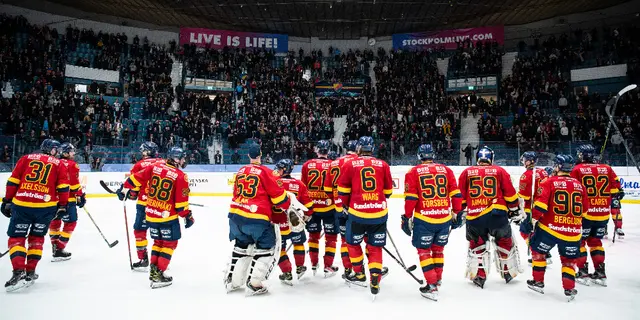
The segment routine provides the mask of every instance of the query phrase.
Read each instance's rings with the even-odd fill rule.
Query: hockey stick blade
[[[411,265],[413,266],[409,266],[406,270],[410,272],[412,272],[416,270],[417,268],[417,266],[415,265]]]
[[[194,203],[189,203],[189,206],[200,207],[206,207],[205,205]]]
[[[100,180],[99,182],[102,188],[106,191],[111,194],[116,194],[117,192],[112,190],[112,189],[109,188],[109,187],[104,181]]]
[[[9,253],[9,249],[7,249],[4,253],[0,253],[0,258],[1,258]]]
[[[114,241],[113,243],[109,244],[109,247],[112,248],[116,246],[119,242],[118,240]]]
[[[637,85],[635,84],[631,84],[627,86],[626,87],[619,91],[618,96],[621,96],[629,91],[633,90],[637,88]]]

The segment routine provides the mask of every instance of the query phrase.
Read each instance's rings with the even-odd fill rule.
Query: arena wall
[[[191,195],[202,197],[230,197],[232,192],[235,172],[189,172],[188,175],[190,181]],[[126,178],[129,173],[121,172],[81,172],[81,184],[89,198],[110,197],[114,196],[109,194],[100,186],[99,181],[103,181],[115,191]],[[613,167],[623,182],[626,196],[622,203],[640,203],[640,175],[637,170],[626,167]],[[404,191],[404,176],[411,166],[395,166],[391,168],[394,185],[394,189],[393,198],[402,198]],[[504,167],[510,173],[514,187],[518,187],[518,180],[524,169],[523,167]],[[455,175],[458,176],[462,170],[467,167],[461,166],[452,166]],[[0,181],[6,181],[10,174],[8,173],[0,173]],[[299,179],[300,173],[294,173],[293,176]]]

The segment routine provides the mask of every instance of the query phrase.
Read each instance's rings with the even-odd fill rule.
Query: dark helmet
[[[45,139],[41,144],[40,149],[42,153],[54,156],[57,155],[59,150],[60,150],[61,144],[57,140],[51,139]]]
[[[62,143],[60,147],[60,151],[61,155],[68,154],[72,153],[70,152],[75,152],[76,149],[73,144],[72,144],[68,142],[64,142],[66,143]]]
[[[523,153],[520,159],[520,161],[524,166],[527,161],[531,161],[534,165],[537,161],[538,157],[537,158],[537,153],[533,151],[528,151]]]
[[[495,154],[493,150],[487,146],[483,146],[477,151],[476,155],[477,163],[487,163],[492,164],[494,159]]]
[[[186,167],[186,159],[187,155],[185,151],[181,148],[177,147],[172,147],[167,153],[166,158],[168,163],[172,163],[176,165],[179,165],[181,161],[185,161],[180,165],[181,169]]]
[[[293,170],[294,164],[292,160],[290,159],[280,159],[276,164],[275,168],[276,170],[280,169],[284,170],[282,175],[285,176],[290,175]]]
[[[545,167],[544,169],[546,172],[548,176],[552,176],[553,174],[553,168],[551,167]]]
[[[577,157],[580,162],[592,163],[595,161],[596,151],[594,147],[590,144],[586,144],[579,146],[577,149]]]
[[[358,150],[366,152],[373,152],[374,146],[374,141],[372,137],[368,136],[364,136],[359,138],[357,145]]]
[[[346,150],[351,152],[355,152],[358,144],[358,141],[356,140],[351,140],[349,141],[348,141],[346,146]]]
[[[335,151],[329,151],[328,155],[327,157],[331,160],[336,160],[338,157],[338,153]]]
[[[252,143],[249,147],[248,156],[252,159],[256,159],[262,155],[261,148],[261,146],[260,145],[256,143]]]
[[[321,140],[317,142],[316,147],[317,153],[321,155],[327,155],[329,151],[330,145],[330,143],[326,140]]]
[[[421,161],[432,160],[435,158],[435,153],[431,145],[432,144],[423,144],[419,146],[417,154],[418,157]]]
[[[554,160],[554,167],[558,169],[558,171],[569,173],[571,172],[574,166],[575,162],[574,158],[571,155],[557,154]]]
[[[157,157],[158,155],[158,148],[157,144],[151,141],[147,141],[142,144],[139,149],[142,154],[151,157]]]

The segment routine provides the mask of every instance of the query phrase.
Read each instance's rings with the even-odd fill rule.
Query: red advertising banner
[[[443,47],[448,50],[456,49],[458,43],[466,40],[470,40],[474,43],[480,41],[494,41],[504,45],[504,26],[491,26],[489,27],[483,27],[463,29],[448,30],[398,34],[393,34],[393,49],[417,49],[436,48]]]
[[[236,48],[263,48],[269,50],[273,50],[276,52],[288,52],[288,36],[280,34],[273,34],[242,32],[210,29],[198,28],[181,28],[179,37],[180,45],[189,44],[195,44],[196,46],[217,49],[221,49],[225,47]]]

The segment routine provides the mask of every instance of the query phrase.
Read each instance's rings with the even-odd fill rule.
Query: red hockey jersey
[[[591,164],[583,163],[575,166],[571,173],[571,177],[575,178],[582,183],[584,187],[589,200],[589,210],[585,213],[584,218],[593,221],[608,221],[611,210],[611,204],[612,196],[619,192],[620,186],[620,182],[618,177],[609,165],[603,164]]]
[[[358,154],[352,153],[351,154],[347,154],[331,162],[328,176],[325,180],[324,187],[324,191],[331,196],[335,204],[339,200],[338,191],[337,189],[342,167],[346,161],[356,158]]]
[[[391,196],[393,189],[393,183],[389,166],[386,162],[370,156],[361,156],[344,162],[341,174],[338,184],[338,189],[340,200],[336,209],[339,213],[343,210],[343,206],[348,208],[348,213],[354,221],[366,224],[377,224],[386,222],[388,214],[388,208],[386,199]]]
[[[459,186],[463,200],[463,207],[467,207],[467,220],[474,220],[494,210],[507,212],[509,210],[516,210],[518,207],[518,198],[515,190],[512,184],[510,176],[503,168],[494,165],[480,166],[467,167],[461,174],[459,178]]]
[[[328,213],[332,214],[335,207],[332,194],[325,191],[324,185],[328,177],[331,161],[327,159],[312,159],[304,163],[301,170],[301,181],[307,186],[309,197],[313,200],[314,206],[314,212],[319,213]]]
[[[278,184],[270,169],[265,166],[257,164],[249,164],[241,168],[235,176],[232,202],[230,206],[228,217],[242,223],[250,222],[255,223],[269,224],[273,221],[272,216],[274,209],[287,210],[290,204],[290,200],[284,188]]]
[[[534,200],[534,208],[532,214],[532,218],[538,221],[538,226],[543,230],[555,237],[564,241],[575,242],[580,240],[582,235],[582,215],[587,212],[589,205],[585,189],[578,180],[567,176],[552,176],[542,182]]]
[[[69,176],[66,165],[60,160],[52,156],[44,154],[29,154],[21,157],[17,163],[6,185],[6,189],[5,198],[12,201],[14,205],[30,208],[47,208],[59,205],[63,206],[68,204],[69,196]]]
[[[125,182],[124,187],[131,189],[137,188],[147,190],[145,211],[147,222],[156,223],[168,222],[177,219],[179,216],[184,217],[188,214],[189,206],[189,193],[190,193],[188,176],[181,170],[171,165],[161,162],[157,162],[130,176]]]
[[[446,166],[441,164],[431,163],[429,164],[421,164],[414,167],[405,175],[405,216],[410,219],[413,215],[413,218],[434,224],[440,224],[445,223],[451,220],[451,209],[456,213],[462,210],[462,197],[452,170]]]
[[[61,159],[61,162],[66,166],[68,171],[70,188],[69,199],[68,201],[74,203],[76,202],[76,198],[83,194],[82,186],[81,188],[79,177],[80,168],[78,164],[74,160],[66,159]]]
[[[294,194],[299,202],[303,204],[308,210],[304,215],[310,216],[312,215],[313,201],[309,198],[307,188],[301,181],[291,177],[287,176],[278,178],[277,183],[282,186],[285,190],[290,192]],[[287,222],[280,224],[280,230],[281,236],[288,236],[291,232],[289,225]],[[275,209],[280,213],[284,214],[283,209]]]
[[[521,176],[520,178],[518,196],[524,200],[524,210],[527,214],[532,212],[532,204],[531,200],[532,188],[532,182],[534,169],[527,169]],[[533,186],[534,190],[538,190],[540,184],[542,180],[548,177],[547,173],[544,169],[540,168],[535,168],[535,185]]]
[[[130,172],[130,175],[132,175],[143,170],[148,167],[156,163],[165,163],[165,160],[160,158],[145,158],[135,163]],[[139,189],[132,189],[138,192],[138,199],[137,204],[142,205],[146,205],[147,197],[148,190],[144,187]]]

